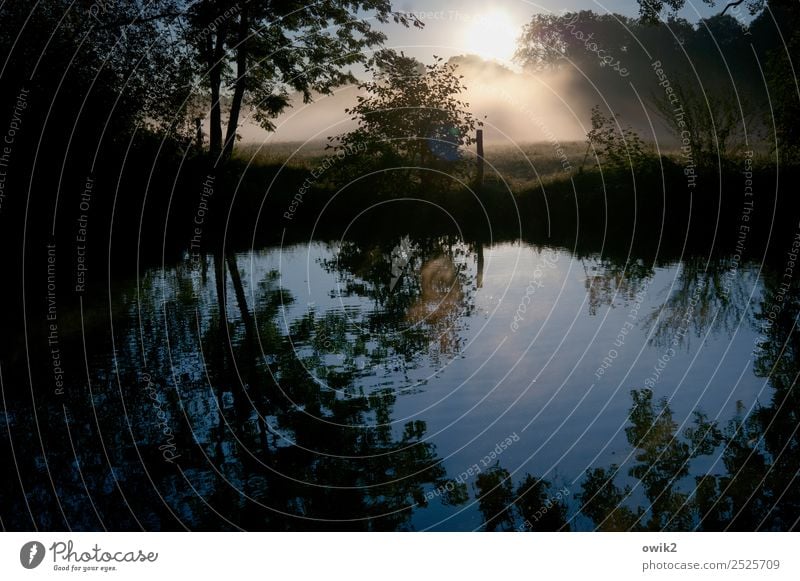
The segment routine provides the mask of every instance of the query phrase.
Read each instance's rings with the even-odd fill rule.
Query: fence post
[[[476,183],[479,187],[483,185],[484,179],[484,154],[483,133],[483,129],[478,129],[476,133],[477,155],[477,170]]]

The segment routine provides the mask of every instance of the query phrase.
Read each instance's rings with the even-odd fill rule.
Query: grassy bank
[[[232,211],[237,227],[236,235],[247,234],[242,241],[304,240],[309,236],[339,238],[346,228],[349,236],[376,231],[385,234],[455,232],[481,239],[525,239],[624,252],[655,252],[668,247],[681,251],[729,250],[734,248],[742,224],[750,228],[748,250],[757,254],[775,232],[793,232],[799,209],[794,197],[784,188],[799,171],[795,167],[782,168],[779,174],[766,157],[728,159],[722,168],[695,169],[695,174],[686,176],[685,160],[673,151],[633,168],[602,168],[586,151],[585,143],[575,142],[560,146],[561,158],[551,143],[527,144],[515,147],[489,145],[486,149],[487,169],[483,187],[468,189],[453,187],[427,191],[417,182],[388,193],[369,185],[341,188],[335,179],[314,181],[299,203],[291,205],[307,177],[327,159],[323,144],[288,144],[260,150],[241,148],[230,176],[236,194]],[[417,198],[429,203],[398,201],[402,197]]]
[[[731,252],[735,248],[742,225],[749,227],[747,252],[758,259],[767,243],[782,244],[775,236],[793,236],[799,216],[796,197],[788,189],[798,171],[794,166],[779,171],[761,159],[752,164],[753,197],[745,196],[744,159],[730,160],[724,171],[713,169],[698,172],[691,188],[678,156],[663,156],[635,169],[598,169],[579,142],[561,146],[566,158],[557,158],[550,143],[524,145],[517,148],[486,146],[489,168],[482,188],[424,187],[411,173],[408,180],[378,175],[390,188],[363,179],[351,185],[332,170],[317,178],[312,175],[329,159],[323,143],[272,145],[264,148],[240,147],[235,158],[222,169],[212,170],[208,158],[161,151],[147,143],[123,160],[108,160],[93,177],[94,185],[88,217],[86,260],[89,284],[101,284],[115,273],[127,276],[147,265],[176,262],[188,251],[205,253],[319,239],[394,237],[406,234],[428,237],[447,233],[479,241],[518,240],[620,256],[679,255],[683,253]],[[60,183],[61,192],[55,237],[50,234],[53,221],[47,214],[35,213],[27,225],[29,271],[44,276],[45,247],[52,239],[58,241],[60,278],[70,287],[75,277],[78,224],[88,171],[74,168]],[[21,239],[23,223],[16,233],[6,229],[4,236]]]

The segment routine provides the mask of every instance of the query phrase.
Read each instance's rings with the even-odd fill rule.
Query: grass
[[[565,181],[582,169],[589,173],[597,169],[597,161],[590,151],[588,156],[586,141],[571,141],[555,145],[549,142],[536,142],[513,144],[486,143],[484,156],[486,160],[485,183],[489,188],[506,190],[506,185],[515,193],[525,192],[556,182]],[[290,169],[309,171],[318,167],[331,152],[326,150],[326,141],[307,142],[273,142],[265,144],[244,144],[237,147],[235,156],[240,162],[258,167],[276,167],[285,166]],[[770,160],[767,152],[756,151],[755,167],[768,165]],[[680,152],[676,149],[662,149],[660,153],[681,164]],[[740,154],[731,157],[731,161],[738,167],[744,164]],[[474,158],[474,152],[468,152],[465,156]]]
[[[504,181],[516,192],[527,190],[552,181],[568,177],[582,165],[586,152],[586,142],[576,141],[559,144],[559,152],[550,142],[527,143],[515,145],[487,144],[485,150],[487,184],[502,185]],[[280,166],[285,164],[292,168],[310,171],[319,165],[329,153],[325,148],[326,142],[322,141],[306,142],[277,142],[265,144],[244,144],[237,147],[236,158],[240,161],[260,166]],[[592,165],[592,158],[587,158],[587,167]]]
[[[586,144],[582,141],[577,141],[559,144],[558,149],[550,142],[527,143],[511,145],[489,144],[485,147],[486,171],[486,184],[507,184],[513,192],[525,191],[554,181],[566,179],[582,166],[586,152]],[[589,158],[585,162],[590,166],[593,160]]]
[[[235,156],[238,160],[258,166],[280,166],[285,164],[289,167],[310,170],[317,166],[330,152],[325,150],[327,142],[323,141],[301,142],[271,142],[263,144],[244,144],[236,147]]]
[[[238,223],[245,224],[258,214],[258,232],[275,237],[281,234],[305,237],[313,224],[316,236],[339,235],[340,224],[350,224],[356,214],[378,200],[398,195],[427,196],[439,209],[420,213],[418,205],[408,216],[396,210],[383,221],[371,216],[369,228],[386,232],[413,226],[423,230],[440,228],[442,210],[459,226],[479,232],[489,223],[495,236],[505,231],[517,236],[521,227],[530,238],[546,234],[547,240],[573,244],[583,241],[590,245],[609,237],[621,243],[620,252],[628,251],[635,230],[637,248],[643,249],[673,242],[703,248],[708,244],[721,245],[737,236],[727,231],[739,225],[744,199],[744,157],[731,155],[722,168],[710,167],[697,170],[697,188],[689,190],[679,150],[662,151],[661,159],[655,156],[635,169],[605,165],[600,173],[594,155],[586,155],[586,142],[575,141],[561,144],[558,149],[548,142],[513,145],[486,144],[485,155],[487,162],[484,185],[474,199],[460,190],[427,191],[420,183],[393,183],[384,191],[381,185],[364,182],[363,188],[349,188],[330,203],[330,183],[320,179],[303,198],[296,217],[289,222],[282,217],[303,183],[327,156],[324,143],[274,143],[265,147],[243,146],[237,152],[239,168],[232,173],[247,171],[247,179],[242,180],[236,206]],[[773,219],[774,171],[763,154],[757,154],[753,164],[754,180],[758,185],[758,209],[748,223],[767,232]],[[781,209],[775,214],[791,221],[797,210],[794,197],[781,196]],[[720,228],[724,241],[707,240],[706,233],[714,234]],[[268,197],[264,199],[264,184],[272,184]],[[686,241],[690,224],[692,240]],[[278,174],[279,182],[270,181]]]

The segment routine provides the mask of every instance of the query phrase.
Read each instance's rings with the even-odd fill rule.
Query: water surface
[[[800,513],[794,479],[798,468],[792,386],[796,369],[790,328],[797,306],[797,289],[781,290],[776,276],[760,266],[694,257],[662,264],[635,258],[617,261],[524,242],[481,243],[446,237],[423,239],[405,237],[377,242],[318,242],[226,255],[192,256],[113,287],[106,300],[84,301],[81,323],[60,326],[69,380],[64,398],[47,393],[9,395],[15,372],[5,368],[6,416],[16,456],[36,460],[19,469],[24,498],[13,495],[22,528],[29,506],[40,527],[83,529],[478,530],[791,529]],[[36,385],[53,385],[46,365],[32,370]],[[29,421],[39,426],[39,437],[13,439]],[[777,301],[783,306],[773,320],[765,315]]]

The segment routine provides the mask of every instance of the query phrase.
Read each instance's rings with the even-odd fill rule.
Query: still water
[[[137,279],[114,287],[94,311],[87,302],[71,329],[62,323],[62,343],[71,378],[65,399],[41,396],[33,413],[6,408],[10,435],[33,422],[40,436],[14,441],[16,455],[36,459],[19,473],[26,501],[12,500],[23,515],[29,509],[43,527],[83,529],[462,530],[792,529],[800,513],[796,479],[798,472],[797,397],[792,388],[799,367],[791,329],[797,314],[798,289],[778,286],[780,276],[759,265],[693,257],[673,263],[650,263],[634,257],[617,261],[521,242],[482,244],[453,238],[417,239],[405,237],[378,243],[320,242],[220,256],[187,256],[180,264],[147,270]],[[47,370],[39,369],[42,384],[48,384]]]

